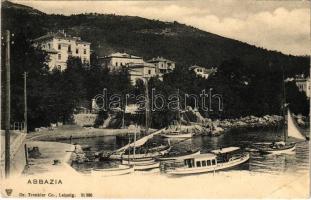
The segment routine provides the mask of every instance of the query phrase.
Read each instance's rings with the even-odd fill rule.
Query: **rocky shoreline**
[[[189,131],[194,130],[197,135],[205,135],[216,136],[232,131],[230,130],[265,128],[271,128],[279,126],[282,126],[283,117],[276,115],[266,115],[262,117],[249,116],[233,119],[218,119],[214,120],[205,118],[203,122],[199,123],[191,123],[191,125],[180,126],[184,129]],[[82,138],[99,137],[109,135],[122,135],[128,132],[126,129],[102,129],[84,128],[75,128],[74,130],[66,129],[59,128],[58,130],[50,131],[39,132],[27,135],[29,140],[54,141],[61,140]],[[168,132],[171,128],[166,129]],[[213,129],[218,131],[213,131]]]
[[[283,117],[282,116],[274,115],[266,115],[262,117],[258,117],[254,116],[250,115],[252,116],[248,116],[234,119],[213,120],[209,119],[205,122],[203,124],[203,131],[202,129],[203,134],[211,136],[218,136],[225,133],[229,132],[233,130],[242,130],[240,129],[246,130],[244,129],[251,130],[255,130],[258,128],[271,128],[279,126],[282,126]],[[211,127],[213,127],[214,130],[211,130]]]
[[[213,122],[216,126],[219,126],[225,129],[236,128],[246,128],[251,127],[249,128],[264,127],[274,127],[282,124],[283,118],[282,116],[274,115],[266,115],[262,117],[251,116],[243,117],[237,119],[233,119],[217,120]]]

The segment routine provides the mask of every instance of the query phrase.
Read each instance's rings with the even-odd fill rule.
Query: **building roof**
[[[226,153],[238,150],[241,148],[238,147],[226,147],[228,148],[223,148],[211,151],[212,152],[216,154],[222,153]]]
[[[165,58],[161,57],[156,57],[158,58],[151,58],[153,59],[146,61],[149,63],[164,62],[170,62],[175,63],[175,62]]]
[[[83,41],[82,41],[80,37],[75,37],[68,35],[63,31],[59,31],[57,32],[48,32],[47,34],[33,40],[35,42],[39,42],[53,39],[54,38],[70,40],[73,40],[77,42],[77,43],[81,43],[90,44],[89,42]]]
[[[132,55],[125,53],[115,52],[117,53],[113,53],[103,57],[99,57],[102,58],[121,58],[136,59],[142,59],[142,57]]]

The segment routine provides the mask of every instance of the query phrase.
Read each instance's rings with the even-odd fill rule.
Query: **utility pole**
[[[27,124],[28,126],[27,111],[27,72],[24,72],[24,132],[27,133],[28,129],[28,128]]]
[[[5,57],[5,83],[6,81],[5,88],[5,177],[9,179],[10,171],[10,32],[8,29],[6,32]]]

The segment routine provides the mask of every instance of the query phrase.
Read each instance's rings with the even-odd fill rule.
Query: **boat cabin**
[[[219,163],[223,162],[227,162],[235,158],[235,157],[239,157],[243,154],[242,150],[238,147],[227,147],[225,148],[221,148],[216,150],[210,151],[213,153],[217,156],[217,162]]]
[[[189,168],[206,167],[212,166],[216,166],[217,164],[217,162],[216,155],[208,153],[209,154],[200,154],[196,155],[191,158],[187,159],[184,160],[184,165]]]

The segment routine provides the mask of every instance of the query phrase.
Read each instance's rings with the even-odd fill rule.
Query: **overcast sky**
[[[165,21],[176,21],[199,28],[203,30],[227,37],[236,39],[268,49],[281,51],[286,54],[301,55],[310,55],[310,1],[288,0],[190,0],[184,1],[180,0],[170,1],[27,1],[13,0],[13,2],[30,6],[49,14],[53,13],[66,15],[90,12],[105,13],[123,15],[139,16],[151,19],[157,19]]]

